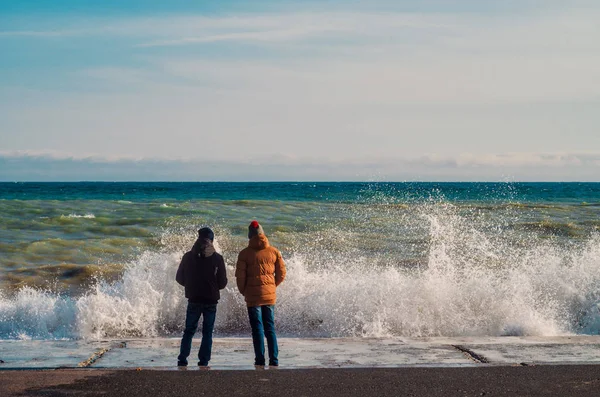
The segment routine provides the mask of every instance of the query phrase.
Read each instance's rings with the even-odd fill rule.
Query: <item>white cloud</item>
[[[442,56],[438,53],[413,57],[391,56],[384,60],[374,62],[366,59],[357,59],[350,62],[336,59],[287,62],[265,62],[247,61],[242,64],[234,62],[196,61],[171,59],[162,61],[164,70],[177,76],[199,81],[211,81],[225,88],[235,86],[236,91],[247,90],[258,96],[283,97],[290,93],[311,102],[316,101],[325,105],[368,104],[463,103],[527,103],[535,101],[575,100],[596,98],[600,96],[600,85],[590,84],[591,81],[600,81],[600,54],[572,56],[567,59],[554,55],[531,57],[512,57]]]
[[[172,40],[175,45],[179,39],[184,43],[188,39],[196,38],[203,43],[203,37],[209,37],[208,41],[215,40],[248,40],[269,41],[269,34],[276,36],[296,38],[312,36],[316,33],[341,32],[352,34],[368,34],[377,35],[383,33],[389,33],[402,28],[422,29],[451,27],[456,25],[456,16],[449,15],[402,13],[369,13],[334,11],[324,12],[300,12],[253,14],[230,16],[192,16],[177,15],[173,16],[120,18],[113,19],[101,18],[86,18],[84,25],[76,19],[59,20],[52,29],[42,30],[18,30],[0,31],[0,36],[43,36],[47,35],[78,36],[112,36],[142,38],[161,38],[165,40]]]
[[[285,29],[262,31],[256,31],[218,34],[195,37],[185,37],[168,40],[161,40],[140,44],[140,47],[182,46],[184,45],[202,43],[210,43],[226,41],[248,41],[271,42],[286,42],[290,40],[312,36],[316,37],[329,30],[326,28],[295,28],[290,29]]]
[[[59,31],[0,31],[0,38],[5,37],[41,37],[39,38],[47,37],[51,37],[66,36],[75,34],[75,32]]]
[[[392,157],[375,157],[355,155],[344,159],[333,159],[325,157],[312,157],[288,155],[275,155],[264,158],[256,157],[238,161],[223,161],[223,163],[240,164],[298,166],[317,165],[350,166],[360,167],[365,166],[376,166],[389,167],[395,164],[410,165],[429,167],[442,167],[450,165],[457,167],[512,167],[516,168],[537,167],[570,167],[599,166],[600,152],[570,153],[566,152],[548,153],[514,152],[512,153],[462,153],[452,156],[444,156],[436,154],[429,154],[414,156]],[[130,162],[141,161],[194,163],[203,161],[218,162],[218,160],[201,160],[202,156],[194,157],[140,157],[124,155],[120,156],[108,156],[97,153],[72,153],[53,150],[0,150],[0,157],[18,159],[37,158],[51,160],[86,160],[100,162]]]
[[[600,40],[600,11],[582,10],[548,14],[515,16],[511,15],[486,16],[463,14],[374,14],[344,13],[268,15],[212,18],[200,17],[173,17],[162,20],[146,20],[132,21],[126,26],[117,23],[105,28],[109,32],[137,37],[155,37],[156,40],[139,42],[139,46],[162,47],[237,41],[249,46],[246,53],[223,61],[218,61],[196,51],[184,56],[157,52],[147,55],[159,69],[152,70],[153,65],[146,65],[143,71],[162,73],[163,82],[170,82],[172,77],[180,77],[201,83],[208,82],[217,89],[235,88],[237,92],[248,91],[253,95],[285,98],[291,92],[298,100],[318,101],[325,105],[423,103],[529,103],[533,101],[559,101],[586,100],[600,97],[600,85],[589,83],[600,80],[600,51],[597,44]],[[273,54],[265,59],[257,59],[252,54],[252,46],[262,46]],[[157,83],[156,75],[146,79],[149,84]]]

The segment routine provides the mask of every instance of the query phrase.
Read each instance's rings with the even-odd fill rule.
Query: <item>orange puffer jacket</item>
[[[249,239],[249,246],[240,252],[237,263],[235,275],[239,291],[243,294],[248,307],[252,307],[266,305],[272,305],[276,303],[276,287],[282,283],[286,274],[285,264],[278,249],[269,245],[269,241],[264,234],[260,234]]]

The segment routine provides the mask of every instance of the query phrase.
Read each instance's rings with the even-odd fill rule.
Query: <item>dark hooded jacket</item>
[[[185,287],[185,296],[189,301],[194,303],[217,304],[220,298],[220,294],[219,290],[223,289],[227,284],[226,270],[223,258],[220,254],[216,253],[210,239],[198,239],[190,251],[184,254],[178,269],[176,276],[176,281],[181,285]]]

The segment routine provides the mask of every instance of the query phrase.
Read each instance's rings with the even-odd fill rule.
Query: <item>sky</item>
[[[493,0],[249,1],[67,0],[41,1],[3,0],[0,8],[0,181],[144,180],[181,181],[355,180],[380,181],[600,181],[600,2],[593,0]]]

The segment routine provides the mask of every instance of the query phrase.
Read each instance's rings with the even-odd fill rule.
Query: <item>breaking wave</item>
[[[66,216],[62,215],[61,217],[66,218],[80,218],[91,219],[95,219],[96,217],[95,215],[91,213],[80,215],[82,214],[70,214]]]
[[[514,231],[504,225],[465,213],[450,204],[437,203],[419,207],[415,216],[424,232],[426,250],[422,260],[409,261],[371,248],[368,239],[383,235],[374,222],[362,222],[361,228],[336,226],[317,230],[295,231],[283,250],[289,276],[278,290],[276,320],[280,336],[311,337],[470,336],[596,334],[600,333],[600,234],[592,233],[585,239],[567,242],[537,237],[526,230]],[[122,276],[115,281],[98,280],[82,295],[74,297],[28,287],[21,288],[9,296],[0,292],[0,339],[43,339],[82,338],[87,339],[166,336],[180,335],[184,324],[186,303],[182,289],[174,280],[178,262],[190,241],[174,231],[163,237],[174,243],[154,251],[147,250],[125,266]],[[248,335],[249,329],[243,297],[237,292],[233,275],[237,250],[225,231],[217,234],[217,246],[227,261],[229,283],[218,305],[216,336]],[[396,221],[399,231],[408,220],[400,216]],[[385,244],[394,244],[394,236],[387,236]]]

